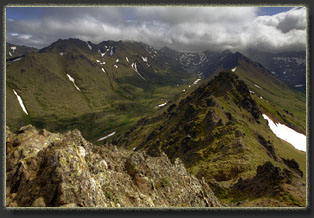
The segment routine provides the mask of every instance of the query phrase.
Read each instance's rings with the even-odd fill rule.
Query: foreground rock
[[[71,131],[65,134],[51,133],[44,130],[38,131],[32,126],[21,127],[17,134],[13,134],[7,127],[6,132],[6,206],[11,207],[219,207],[220,204],[209,187],[204,180],[199,180],[187,172],[182,162],[177,158],[173,165],[164,153],[161,157],[151,157],[142,152],[131,152],[112,146],[96,146],[86,141],[78,130]]]

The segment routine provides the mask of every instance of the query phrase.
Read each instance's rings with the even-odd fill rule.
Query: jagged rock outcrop
[[[63,134],[57,133],[51,133],[45,130],[37,131],[34,127],[29,125],[21,128],[16,135],[6,128],[6,206],[11,207],[127,207],[218,207],[220,204],[207,184],[204,180],[199,180],[187,172],[182,162],[177,158],[173,165],[164,153],[159,157],[152,157],[142,152],[133,152],[118,148],[109,144],[102,146],[96,146],[85,140],[77,129]]]
[[[305,183],[299,180],[292,179],[300,176],[298,172],[299,168],[295,164],[295,160],[290,160],[289,163],[294,167],[296,172],[293,172],[285,167],[282,171],[279,167],[274,166],[269,160],[262,165],[258,166],[255,176],[251,178],[243,180],[241,177],[238,182],[231,186],[229,194],[237,198],[239,195],[239,193],[246,196],[246,200],[242,202],[240,201],[238,202],[238,206],[242,203],[244,207],[248,203],[248,199],[256,199],[265,196],[271,197],[265,202],[260,201],[256,204],[259,206],[266,206],[270,205],[283,206],[300,206],[304,204],[304,200],[300,196],[305,194]]]

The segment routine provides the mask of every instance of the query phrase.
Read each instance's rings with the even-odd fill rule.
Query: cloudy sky
[[[132,40],[145,42],[157,48],[165,46],[182,51],[222,50],[228,49],[232,51],[244,51],[248,49],[253,49],[276,52],[305,50],[306,42],[306,8],[302,7],[216,7],[181,7],[177,6],[167,7],[150,7],[42,7],[7,7],[6,12],[6,36],[7,42],[41,48],[49,45],[58,39],[77,38],[95,43],[107,40]]]

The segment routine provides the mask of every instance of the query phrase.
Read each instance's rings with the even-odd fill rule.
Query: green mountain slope
[[[306,99],[305,94],[292,89],[286,84],[278,79],[270,72],[260,64],[251,60],[238,52],[224,58],[225,62],[221,64],[209,78],[212,78],[217,75],[222,71],[231,71],[238,75],[241,80],[244,80],[250,90],[251,95],[260,107],[262,112],[268,114],[274,121],[282,123],[299,132],[305,134],[306,132]]]
[[[93,141],[107,133],[125,128],[136,122],[139,118],[156,110],[156,106],[171,98],[182,91],[182,89],[194,80],[196,76],[183,72],[179,72],[159,60],[157,51],[145,44],[133,42],[120,42],[107,41],[96,45],[76,39],[58,40],[58,41],[36,53],[31,53],[17,61],[7,63],[6,73],[7,113],[7,125],[14,130],[25,124],[32,124],[39,128],[46,128],[52,131],[63,131],[76,128],[80,129],[85,137]],[[29,115],[24,113],[13,90],[21,97]]]
[[[204,177],[214,190],[216,195],[220,197],[221,201],[231,206],[237,205],[246,206],[247,202],[243,201],[248,198],[236,192],[234,187],[240,186],[238,180],[244,180],[252,186],[262,184],[253,184],[259,179],[250,179],[262,177],[256,170],[268,161],[278,174],[280,170],[288,169],[292,172],[295,183],[291,186],[295,189],[305,193],[305,176],[301,177],[297,172],[301,171],[303,176],[306,172],[306,160],[305,153],[297,150],[290,144],[276,137],[268,126],[267,122],[261,115],[266,109],[261,107],[265,103],[255,101],[256,97],[251,95],[249,87],[237,76],[235,71],[221,73],[209,82],[204,82],[189,95],[178,100],[166,107],[157,115],[142,119],[132,129],[112,142],[137,151],[145,150],[149,155],[158,156],[161,151],[165,152],[172,161],[176,158],[181,158],[189,171],[200,178]],[[305,194],[301,198],[291,200],[288,196],[295,196],[298,191],[289,191],[284,181],[280,180],[277,189],[269,194],[260,192],[249,197],[257,203],[262,205],[265,197],[271,202],[276,202],[283,206],[299,206],[305,204]],[[290,169],[286,162],[293,159],[297,164],[296,169]],[[285,116],[293,119],[291,114]]]

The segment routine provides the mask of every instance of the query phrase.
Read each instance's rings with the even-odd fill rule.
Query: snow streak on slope
[[[306,151],[306,136],[300,133],[299,133],[292,129],[282,124],[278,123],[274,123],[267,115],[263,114],[264,119],[266,119],[270,128],[276,136],[288,142],[293,145],[296,149],[304,151]]]
[[[138,72],[137,68],[136,63],[132,63],[131,66],[143,80],[147,80]]]
[[[166,102],[164,103],[163,103],[157,106],[156,108],[159,108],[164,106],[168,103]]]
[[[23,103],[23,102],[22,98],[18,95],[16,91],[13,89],[13,91],[16,96],[21,107],[24,112],[24,113],[28,115],[28,113]]]
[[[193,84],[195,85],[202,79],[198,79],[194,81]]]
[[[262,88],[256,84],[254,84],[254,86],[260,89]]]
[[[88,42],[86,42],[90,50],[92,50],[92,48]]]
[[[98,139],[97,141],[100,141],[105,139],[109,137],[114,135],[116,132],[117,131],[115,131],[111,133],[106,136],[103,137]]]
[[[67,75],[70,81],[74,84],[75,88],[79,91],[81,91],[77,85],[76,86],[75,81],[68,73]]]

